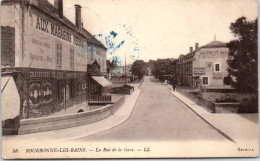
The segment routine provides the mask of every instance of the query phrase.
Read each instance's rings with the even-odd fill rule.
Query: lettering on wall
[[[209,51],[204,51],[202,50],[198,56],[200,58],[226,58],[228,56],[228,52],[224,50]]]
[[[30,47],[29,52],[25,61],[34,68],[34,67],[38,67],[48,69],[56,69],[56,62],[57,56],[55,43],[60,42],[62,45],[62,64],[65,64],[59,69],[65,70],[69,70],[73,69],[67,64],[70,64],[69,56],[70,52],[69,49],[72,48],[74,49],[74,66],[73,70],[78,71],[86,71],[87,63],[91,63],[91,62],[96,59],[101,67],[101,71],[106,71],[106,51],[101,47],[97,47],[93,44],[92,49],[87,42],[87,38],[78,32],[63,24],[57,20],[51,19],[31,9],[29,15],[30,20],[28,20],[30,27],[30,35],[29,39],[30,43]]]
[[[32,78],[84,78],[86,77],[85,72],[73,72],[57,71],[49,71],[41,70],[31,69],[29,72],[29,77]]]
[[[205,75],[205,68],[193,68],[194,74],[195,75]]]
[[[213,73],[213,79],[223,79],[223,75],[220,73]]]
[[[54,60],[53,59],[52,49],[53,47],[50,37],[45,36],[38,33],[34,31],[32,31],[30,41],[30,49],[29,60],[29,64],[31,64],[31,67],[36,67],[41,66],[47,68],[51,68],[53,65]]]
[[[49,21],[44,18],[41,17],[37,15],[35,15],[36,17],[35,16],[36,21],[33,17],[32,19],[33,23],[35,21],[35,25],[34,25],[36,29],[44,32],[51,35],[63,40],[64,40],[68,42],[78,46],[81,47],[85,44],[86,44],[86,42],[82,40],[82,39],[75,35],[74,35],[67,30]]]

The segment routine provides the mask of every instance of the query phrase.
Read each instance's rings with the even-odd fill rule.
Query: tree
[[[155,78],[159,79],[160,81],[164,81],[166,79],[170,79],[176,75],[176,60],[174,59],[157,59],[153,64],[152,74],[156,77]]]
[[[107,73],[109,74],[111,70],[115,69],[117,66],[116,61],[113,59],[111,63],[110,60],[107,60]]]
[[[144,75],[145,75],[146,71],[146,66],[144,61],[142,60],[136,60],[133,64],[131,68],[132,74],[136,75],[138,76],[138,80],[141,80]]]
[[[257,71],[258,63],[257,50],[258,46],[257,27],[257,19],[253,21],[247,21],[246,17],[242,17],[237,19],[234,23],[231,23],[230,29],[236,39],[229,42],[227,45],[229,49],[228,59],[227,62],[229,67],[228,68],[229,75],[230,75],[236,78],[236,82],[233,82],[233,87],[239,90],[252,91],[257,91],[258,87],[258,69]]]

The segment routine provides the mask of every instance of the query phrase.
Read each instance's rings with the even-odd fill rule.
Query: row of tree
[[[158,80],[163,81],[167,79],[168,80],[174,81],[176,76],[176,59],[157,59],[157,60],[153,62],[152,74],[153,74],[155,78],[160,79]]]
[[[138,76],[139,81],[140,80],[142,79],[144,75],[148,75],[149,74],[148,69],[150,69],[153,76],[161,81],[168,80],[174,81],[176,74],[176,59],[157,59],[156,61],[152,60],[149,60],[149,62],[145,62],[142,60],[136,60],[133,64],[131,70],[134,75]]]

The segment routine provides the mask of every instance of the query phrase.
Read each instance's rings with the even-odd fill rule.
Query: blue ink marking
[[[115,43],[115,38],[118,38],[118,34],[116,31],[112,31],[107,35],[99,34],[93,35],[104,44],[106,45],[108,54],[112,55],[116,54],[116,51],[123,46],[126,42],[126,40],[125,39],[120,41],[119,45]],[[130,42],[128,43],[133,45],[133,53],[129,53],[131,54],[130,59],[131,60],[130,65],[132,65],[135,60],[140,58],[138,57],[141,55],[139,42],[134,34],[132,28],[124,24],[119,25],[125,30],[125,34],[130,37],[129,41]],[[112,59],[117,63],[115,64],[120,65],[120,62],[121,60],[119,56],[113,56]],[[128,42],[128,39],[127,40]]]
[[[117,33],[113,31],[112,32],[111,30],[110,35],[112,35],[114,39],[117,35]]]
[[[131,38],[131,43],[134,47],[133,46],[133,51],[134,55],[135,55],[137,56],[133,56],[129,57],[131,58],[131,64],[133,64],[133,63],[137,58],[138,60],[141,54],[141,48],[139,44],[139,42],[134,33],[133,32],[132,28],[129,26],[125,24],[122,25],[121,23],[122,26],[125,30],[126,34],[130,36]]]

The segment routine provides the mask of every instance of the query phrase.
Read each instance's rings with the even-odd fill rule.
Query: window
[[[202,77],[202,85],[208,85],[209,84],[208,79],[208,77]]]
[[[60,43],[56,43],[56,65],[57,67],[61,67],[62,65],[62,44]]]
[[[73,71],[74,67],[74,48],[70,48],[70,67]]]
[[[231,85],[232,80],[231,77],[224,77],[223,82],[224,80],[224,85]]]
[[[216,72],[220,71],[220,65],[221,64],[217,63],[215,65],[215,71],[218,71]]]

